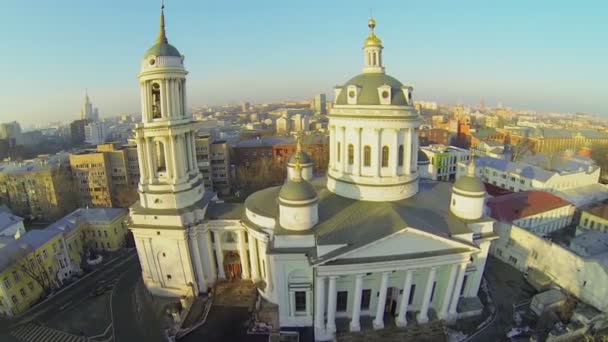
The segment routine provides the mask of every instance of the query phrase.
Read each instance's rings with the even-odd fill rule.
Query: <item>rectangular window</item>
[[[21,288],[20,291],[21,296],[25,299],[27,298],[27,294],[25,289],[23,288]]]
[[[104,235],[107,239],[108,235],[107,231],[104,231]]]
[[[17,271],[13,271],[13,274],[12,272],[15,281],[16,283],[19,282],[20,278],[20,277]]]
[[[408,300],[408,304],[410,304],[410,306],[413,302],[415,294],[416,284],[412,284],[410,288],[410,291]]]
[[[348,292],[346,291],[338,291],[337,294],[336,311],[339,312],[345,312],[347,307],[348,296]]]
[[[4,279],[4,284],[6,288],[6,289],[10,289],[11,288],[11,284],[9,279],[7,278]]]
[[[11,298],[13,303],[16,304],[18,304],[18,300],[16,296],[13,295]]]
[[[306,312],[306,292],[304,291],[297,291],[294,293],[295,299],[295,312],[299,313],[304,312]]]
[[[111,246],[109,242],[107,242],[106,245],[108,249],[111,249]]]
[[[46,259],[48,258],[48,254],[46,250],[43,250],[43,254],[45,260]]]
[[[34,290],[34,286],[33,282],[29,282],[28,285],[29,289],[33,291]]]
[[[365,289],[362,291],[361,306],[361,310],[369,310],[370,306],[371,294],[371,289]]]

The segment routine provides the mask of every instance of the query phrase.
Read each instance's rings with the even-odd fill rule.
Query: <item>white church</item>
[[[364,71],[335,89],[335,105],[329,115],[330,159],[326,177],[313,178],[312,159],[298,147],[288,164],[288,178],[283,185],[258,191],[247,198],[243,205],[213,202],[214,195],[205,191],[196,161],[194,120],[186,111],[186,74],[183,55],[167,41],[162,13],[157,43],[145,52],[138,77],[141,91],[142,121],[135,129],[140,170],[139,201],[130,208],[130,228],[134,235],[145,284],[152,294],[177,297],[190,293],[206,293],[218,280],[243,279],[253,281],[264,300],[277,305],[280,328],[312,327],[317,341],[331,340],[336,334],[336,320],[348,321],[349,331],[360,331],[362,318],[373,319],[373,329],[382,329],[389,322],[405,329],[412,320],[422,323],[435,319],[454,320],[480,311],[481,304],[477,296],[491,241],[495,238],[491,219],[485,215],[485,187],[474,174],[474,165],[469,165],[469,172],[454,184],[420,179],[418,168],[428,162],[418,148],[419,118],[413,107],[413,88],[386,74],[382,56],[383,44],[374,31],[376,24],[373,18],[368,23],[370,33],[363,43]]]

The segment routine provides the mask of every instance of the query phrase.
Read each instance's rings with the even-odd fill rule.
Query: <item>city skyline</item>
[[[541,111],[580,112],[608,115],[602,100],[601,83],[607,75],[601,64],[607,55],[607,48],[598,43],[608,24],[600,20],[606,12],[605,4],[589,2],[587,7],[566,4],[518,2],[491,8],[480,2],[436,5],[395,3],[372,8],[378,23],[377,31],[384,41],[387,72],[416,87],[414,99],[453,103],[475,104],[483,98],[488,105],[502,102],[511,106]],[[309,98],[318,93],[327,93],[331,99],[334,86],[344,82],[363,67],[359,49],[367,32],[366,21],[371,3],[362,1],[348,4],[312,2],[293,4],[268,1],[262,4],[239,3],[240,11],[234,12],[235,5],[189,2],[167,2],[167,36],[186,57],[185,64],[190,73],[188,98],[190,107],[236,103],[241,101],[260,102]],[[158,6],[143,2],[86,4],[70,0],[56,5],[42,4],[32,9],[16,2],[7,3],[1,17],[6,33],[4,62],[0,70],[13,84],[0,97],[3,104],[0,121],[11,121],[16,118],[26,126],[33,123],[76,119],[86,87],[103,118],[124,112],[140,112],[135,75],[144,52],[157,32]]]

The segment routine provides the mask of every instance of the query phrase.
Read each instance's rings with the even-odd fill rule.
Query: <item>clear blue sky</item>
[[[608,1],[417,1],[297,0],[253,1],[166,0],[167,36],[184,56],[189,75],[188,101],[190,106],[307,98],[321,92],[332,94],[333,87],[361,71],[362,60],[361,47],[368,30],[366,24],[371,6],[378,22],[377,33],[384,40],[387,72],[415,88],[415,98],[451,103],[476,104],[482,97],[489,106],[501,101],[506,105],[544,111],[579,111],[608,115]],[[159,1],[127,0],[87,1],[77,0],[37,1],[3,0],[0,12],[0,72],[3,84],[0,94],[0,121],[18,120],[24,124],[77,118],[85,87],[102,116],[139,111],[137,74],[141,57],[147,48],[154,43],[158,29]]]

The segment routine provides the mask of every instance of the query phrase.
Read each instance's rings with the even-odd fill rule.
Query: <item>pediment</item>
[[[411,228],[407,228],[400,231],[351,251],[344,253],[336,258],[342,259],[377,258],[402,255],[430,255],[437,254],[451,250],[466,248],[469,249],[475,249],[473,246],[449,239],[441,237]]]

